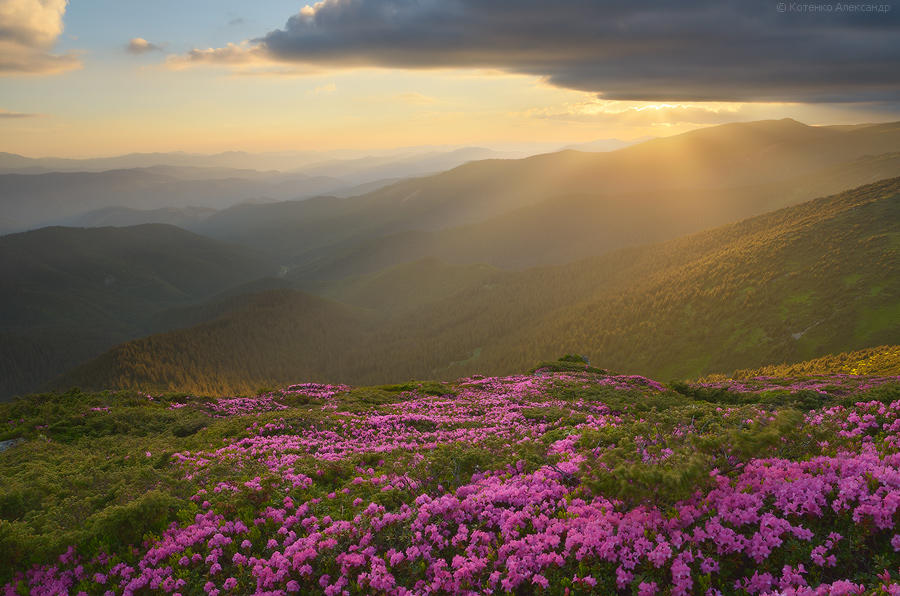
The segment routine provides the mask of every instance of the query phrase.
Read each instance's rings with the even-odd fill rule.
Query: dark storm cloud
[[[266,54],[277,60],[336,66],[378,66],[402,68],[487,67],[547,77],[554,85],[599,93],[610,99],[649,100],[868,101],[897,99],[900,94],[900,8],[887,3],[799,4],[749,0],[626,0],[620,1],[546,0],[325,0],[289,19],[285,26],[255,41]]]

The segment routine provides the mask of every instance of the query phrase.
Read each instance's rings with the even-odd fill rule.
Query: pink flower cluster
[[[276,402],[274,398],[267,395],[254,397],[244,397],[222,398],[205,403],[214,416],[232,416],[252,413],[288,409],[286,405]]]
[[[641,377],[562,374],[462,379],[455,395],[433,396],[407,392],[397,402],[360,412],[336,412],[331,402],[340,391],[328,386],[292,386],[285,392],[306,390],[323,400],[324,424],[296,429],[286,420],[250,425],[248,435],[214,450],[174,454],[188,479],[206,479],[192,499],[200,512],[129,554],[82,561],[71,549],[55,564],[20,572],[4,593],[14,595],[19,584],[35,595],[79,591],[119,594],[152,593],[261,594],[323,593],[329,596],[356,594],[622,593],[651,594],[900,594],[900,403],[860,402],[854,407],[833,407],[811,412],[801,424],[831,429],[840,444],[824,455],[800,461],[778,458],[749,459],[729,475],[712,470],[710,487],[670,506],[628,505],[607,495],[593,494],[584,481],[584,465],[600,455],[596,447],[580,445],[582,434],[644,420],[612,412],[602,402],[556,398],[558,388],[600,386],[659,393],[665,388]],[[415,472],[431,450],[448,445],[481,446],[492,442],[543,448],[547,464],[530,467],[524,462],[477,472],[452,490],[430,488]],[[637,436],[635,458],[646,463],[665,462],[673,453],[661,436]],[[750,428],[773,421],[774,414],[761,408],[717,408],[717,415]],[[219,413],[230,416],[260,411],[272,394],[247,404],[226,400]],[[225,481],[205,474],[225,463],[235,470],[255,470],[239,481]],[[893,565],[866,572],[859,561],[875,549]],[[324,472],[332,464],[354,471],[337,480]],[[256,505],[249,517],[233,504],[238,497]],[[391,461],[404,461],[407,469],[377,470],[360,460],[381,468]],[[669,437],[694,432],[691,424],[678,425]]]
[[[723,389],[738,393],[757,393],[773,391],[785,391],[791,393],[807,390],[826,395],[840,396],[853,394],[884,385],[900,383],[900,376],[873,376],[842,374],[832,374],[807,377],[788,378],[761,376],[738,380],[732,379],[697,383],[691,384],[696,387],[710,389]]]
[[[823,521],[847,520],[865,530],[869,539],[887,538],[900,551],[900,536],[894,534],[900,497],[900,453],[883,459],[870,452],[854,456],[822,457],[806,462],[761,459],[748,466],[734,482],[720,475],[713,491],[677,505],[673,513],[645,507],[625,511],[616,503],[567,485],[559,471],[543,468],[528,474],[516,468],[478,475],[454,492],[433,497],[423,494],[392,512],[375,503],[355,505],[352,521],[316,515],[317,499],[297,505],[288,498],[281,507],[268,507],[253,523],[266,539],[256,544],[245,539],[251,531],[241,520],[229,520],[212,512],[197,515],[193,523],[174,527],[144,553],[135,568],[118,565],[103,569],[104,584],[128,594],[144,587],[172,594],[184,587],[175,569],[199,570],[212,585],[206,591],[211,594],[240,585],[259,593],[275,590],[343,594],[352,584],[366,591],[406,594],[435,592],[456,594],[512,591],[571,578],[571,584],[589,587],[614,580],[618,589],[638,588],[638,593],[657,594],[654,584],[632,585],[638,575],[657,577],[656,585],[669,584],[672,594],[694,594],[699,575],[714,578],[710,594],[742,590],[748,593],[837,594],[862,593],[867,587],[848,582],[808,585],[823,570],[854,562],[836,559],[835,548],[845,538],[836,532],[816,533]],[[47,593],[85,577],[84,567],[72,559],[65,570],[56,567],[33,570],[23,576],[36,594]],[[776,573],[755,571],[769,559],[799,558]],[[745,571],[727,586],[714,581],[722,566]],[[563,472],[577,472],[576,463],[563,464]],[[900,593],[900,584],[892,582],[888,593]]]
[[[523,376],[462,381],[458,395],[439,396],[406,394],[401,402],[385,405],[382,409],[360,414],[342,412],[333,414],[331,423],[326,427],[303,428],[301,433],[282,422],[251,426],[254,435],[230,443],[212,452],[177,453],[173,457],[199,471],[213,463],[224,462],[237,466],[259,459],[259,453],[267,453],[264,463],[274,474],[291,473],[295,463],[305,455],[326,461],[340,461],[357,454],[428,450],[453,443],[480,444],[488,440],[500,439],[511,442],[534,441],[559,423],[526,416],[532,411],[555,407],[574,414],[583,414],[585,422],[575,425],[575,429],[615,425],[619,419],[603,404],[594,402],[549,400],[543,395],[554,386],[586,382],[583,376],[559,375],[555,377]],[[329,410],[333,404],[324,404],[323,410]]]
[[[346,385],[334,385],[314,383],[303,383],[289,386],[277,392],[278,395],[285,396],[303,396],[321,400],[328,400],[339,394],[349,391],[351,388]]]
[[[900,450],[900,400],[887,404],[878,401],[858,402],[852,407],[834,406],[811,412],[807,417],[807,422],[812,425],[834,429],[836,437],[844,445],[871,445],[886,453],[891,453]]]
[[[306,397],[326,401],[332,400],[335,396],[348,391],[351,387],[344,385],[330,385],[314,383],[305,383],[290,386],[286,388],[252,397],[236,397],[220,398],[204,403],[205,408],[215,417],[237,416],[261,412],[284,410],[290,407],[277,400],[292,397]],[[173,402],[167,408],[173,410],[185,407],[189,403]]]

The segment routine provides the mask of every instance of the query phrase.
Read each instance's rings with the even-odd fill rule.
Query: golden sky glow
[[[141,16],[107,5],[114,34],[97,24],[86,7],[60,1],[0,0],[0,15],[16,10],[24,34],[16,43],[16,54],[35,68],[0,73],[0,150],[34,156],[90,156],[159,151],[217,152],[227,150],[268,151],[295,149],[369,149],[419,145],[488,145],[535,143],[575,143],[607,138],[631,139],[668,135],[721,122],[791,117],[810,124],[852,123],[894,119],[893,109],[877,103],[615,101],[602,99],[604,95],[548,83],[549,78],[531,74],[512,74],[501,69],[356,67],[300,64],[273,59],[222,26],[208,36],[208,46],[184,32],[162,37],[168,25],[155,23],[156,31]],[[248,23],[249,30],[263,32],[279,25],[286,9],[280,6],[259,23]],[[29,2],[44,6],[32,21],[24,16]],[[211,64],[206,55],[227,56]],[[227,15],[214,15],[223,23]]]

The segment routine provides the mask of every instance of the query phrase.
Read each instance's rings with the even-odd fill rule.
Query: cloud
[[[10,111],[0,108],[0,120],[7,119],[22,119],[40,117],[42,114],[32,113],[28,113],[14,112]]]
[[[337,88],[335,83],[331,82],[324,85],[318,86],[313,89],[312,93],[316,95],[327,94],[331,94],[335,92]]]
[[[231,26],[236,26],[241,25],[246,23],[246,20],[242,17],[236,17],[228,21],[228,25]]]
[[[416,92],[408,92],[397,95],[396,98],[400,101],[408,104],[419,105],[424,105],[436,103],[438,99]]]
[[[287,77],[305,77],[324,74],[320,69],[312,67],[300,65],[283,65],[263,62],[255,63],[251,62],[246,65],[233,67],[232,74],[237,76],[286,78]],[[185,68],[188,65],[174,65],[170,65],[177,69]]]
[[[155,51],[162,51],[162,49],[159,45],[149,42],[145,39],[139,37],[135,37],[130,40],[126,47],[126,51],[135,55],[139,55]]]
[[[238,66],[269,64],[275,63],[267,55],[263,48],[244,42],[240,44],[230,43],[221,48],[194,49],[184,55],[170,55],[165,62],[171,67],[178,69],[198,65],[215,65]]]
[[[63,18],[67,5],[67,0],[0,0],[0,75],[17,74],[53,74],[82,67],[80,60],[72,54],[51,54],[53,46],[63,30]]]
[[[174,70],[179,70],[205,66],[226,67],[232,69],[233,73],[240,76],[303,77],[322,73],[322,69],[314,65],[285,62],[272,59],[264,49],[255,44],[246,41],[241,43],[230,43],[220,48],[193,49],[186,54],[180,55],[174,54],[166,57],[166,66]]]
[[[776,3],[741,0],[555,0],[326,0],[304,7],[283,26],[245,44],[245,50],[274,62],[309,64],[330,68],[377,67],[412,69],[457,68],[490,68],[545,77],[552,85],[602,94],[607,99],[663,101],[863,101],[900,99],[900,45],[896,41],[900,28],[900,11],[778,11]]]
[[[683,124],[712,124],[755,119],[754,111],[750,107],[764,104],[711,103],[697,104],[674,104],[664,103],[656,104],[601,100],[594,99],[578,103],[568,104],[560,108],[539,108],[528,110],[519,114],[527,117],[589,123],[645,126]]]

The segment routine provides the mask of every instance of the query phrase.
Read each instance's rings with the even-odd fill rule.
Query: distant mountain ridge
[[[372,267],[344,267],[353,276],[402,262],[402,257],[374,258],[385,250],[401,255],[408,250],[407,261],[428,256],[459,262],[472,262],[471,252],[449,246],[454,241],[439,237],[467,226],[483,226],[482,236],[504,218],[524,216],[533,210],[533,226],[544,220],[565,230],[567,216],[578,227],[594,221],[597,236],[625,236],[620,240],[590,244],[590,230],[564,234],[584,244],[582,252],[563,250],[551,260],[483,256],[479,259],[497,265],[523,267],[588,256],[638,242],[659,241],[900,174],[900,125],[886,124],[848,130],[812,127],[789,120],[718,126],[648,142],[607,153],[560,152],[516,160],[487,160],[472,162],[441,174],[398,182],[367,194],[338,201],[290,202],[226,209],[200,224],[194,231],[275,254],[301,274],[317,279],[338,259],[353,259],[354,251],[373,261]],[[566,213],[565,201],[572,197],[585,197],[579,212]],[[526,243],[535,230],[530,228],[514,241]]]
[[[482,148],[461,148],[456,150],[399,153],[338,159],[322,162],[301,160],[287,171],[266,168],[266,157],[240,153],[205,156],[185,154],[137,154],[108,158],[77,160],[49,158],[33,159],[11,154],[0,154],[0,233],[16,232],[43,226],[76,223],[99,225],[94,211],[108,209],[132,209],[129,223],[167,223],[163,209],[223,209],[239,203],[296,200],[318,195],[348,196],[377,189],[399,179],[439,172],[472,160],[513,155]],[[289,165],[274,158],[274,165]],[[322,155],[312,152],[307,158]]]
[[[286,202],[226,209],[202,222],[193,230],[223,240],[241,243],[278,256],[300,283],[369,273],[410,260],[432,257],[458,263],[484,262],[507,268],[561,263],[640,243],[658,242],[900,174],[900,125],[895,123],[847,129],[808,126],[792,120],[723,125],[648,142],[607,153],[560,152],[516,160],[487,160],[472,162],[441,174],[398,182],[367,194],[338,201]]]
[[[101,208],[87,213],[77,214],[62,220],[59,225],[73,227],[125,227],[143,225],[148,222],[172,225],[187,229],[197,226],[217,212],[215,208],[207,207],[163,207],[145,210],[114,206]]]
[[[748,187],[763,187],[847,166],[855,161],[900,151],[900,127],[895,123],[845,127],[810,127],[790,119],[721,125],[642,143],[606,153],[567,151],[539,155],[524,159],[484,159],[504,155],[478,147],[380,155],[305,162],[304,169],[288,172],[253,170],[260,165],[247,153],[231,152],[215,156],[180,154],[138,154],[98,160],[46,160],[38,162],[84,168],[86,163],[120,168],[106,171],[0,175],[0,234],[49,225],[80,225],[178,223],[225,241],[245,243],[276,254],[290,266],[315,264],[322,252],[344,251],[375,239],[413,231],[427,232],[481,223],[514,210],[564,197],[594,196],[601,210],[637,194],[651,200],[651,213],[671,206],[670,193],[725,191],[732,194]],[[733,206],[731,212],[692,228],[678,221],[674,233],[645,238],[653,242],[764,211]],[[833,184],[795,198],[795,202],[900,173],[870,164],[879,174]],[[332,202],[329,210],[314,206],[311,213],[293,201],[318,195],[353,196],[345,202]],[[171,209],[223,209],[221,216],[173,218]],[[29,159],[4,153],[0,162],[20,166]],[[246,211],[241,205],[253,201],[278,203]],[[109,220],[109,209],[132,210],[118,219]],[[241,215],[235,220],[229,209],[237,205]],[[422,253],[416,256],[450,256]],[[276,221],[277,226],[257,222]],[[713,202],[706,210],[716,212]]]
[[[30,157],[8,152],[0,152],[0,173],[96,172],[118,169],[164,167],[267,171],[291,173],[331,168],[341,176],[349,171],[357,173],[370,169],[402,164],[411,165],[423,172],[431,172],[452,167],[471,160],[493,157],[521,157],[526,155],[561,150],[561,145],[551,143],[527,144],[512,147],[492,148],[473,146],[418,146],[373,150],[344,150],[270,151],[264,152],[228,151],[212,154],[191,153],[182,151],[166,152],[134,153],[105,157],[67,158],[51,157]],[[586,143],[580,143],[569,147],[583,150],[606,151],[620,148],[646,139],[635,141],[624,141],[617,139],[601,139]]]
[[[341,182],[328,178],[308,178],[301,176],[271,180],[254,173],[246,177],[222,177],[228,174],[220,171],[209,173],[210,178],[197,177],[202,171],[191,170],[186,177],[183,170],[168,168],[118,169],[101,172],[59,172],[39,174],[0,174],[0,231],[12,232],[45,226],[49,221],[58,223],[101,208],[123,208],[153,210],[178,206],[190,208],[222,208],[253,199],[271,200],[302,197],[321,193],[341,186]]]

